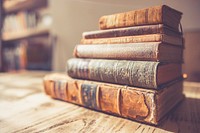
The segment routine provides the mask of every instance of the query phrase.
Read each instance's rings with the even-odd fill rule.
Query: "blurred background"
[[[79,43],[82,36],[82,32],[96,30],[98,30],[98,20],[101,16],[121,12],[153,6],[165,4],[184,13],[181,21],[183,29],[185,41],[184,59],[183,72],[187,74],[188,76],[187,80],[200,82],[200,14],[200,0],[164,0],[156,0],[152,1],[144,0],[137,1],[125,0],[122,1],[118,0],[0,0],[0,11],[1,9],[0,18],[1,33],[0,38],[0,70],[3,72],[17,72],[29,70],[62,71],[61,72],[65,71],[65,66],[67,59],[71,58],[75,45]]]

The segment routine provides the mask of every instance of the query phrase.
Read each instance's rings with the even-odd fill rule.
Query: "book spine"
[[[83,44],[112,44],[129,43],[139,43],[156,42],[162,42],[183,47],[183,37],[179,36],[172,36],[164,34],[148,34],[150,35],[146,35],[130,36],[117,37],[109,38],[104,38],[90,39],[86,39],[82,38],[80,43]]]
[[[159,25],[153,25],[139,26],[123,28],[111,29],[105,30],[91,31],[87,32],[83,32],[82,37],[85,39],[104,38],[116,37],[127,36],[144,35],[147,34],[166,34],[169,32],[165,32],[164,28],[167,28],[161,24],[157,24]],[[176,34],[178,33],[173,33]]]
[[[141,91],[125,86],[118,87],[114,86],[110,86],[102,84],[97,84],[89,82],[84,82],[77,80],[56,80],[50,79],[43,82],[46,84],[44,84],[46,92],[51,92],[47,94],[54,98],[66,101],[92,109],[108,113],[127,118],[138,121],[156,125],[158,121],[157,120],[156,102],[155,97],[156,99],[156,93],[153,91]]]
[[[159,63],[157,62],[134,61],[116,60],[107,60],[83,59],[79,59],[73,58],[75,59],[69,59],[67,65],[68,75],[74,78],[87,79],[106,82],[114,83],[133,86],[143,87],[148,88],[152,88],[156,89],[157,88],[156,77],[157,68]]]
[[[106,38],[90,39],[86,39],[82,38],[80,43],[83,44],[113,44],[128,43],[134,43],[149,42],[160,42],[164,41],[162,39],[162,34],[152,34],[150,35],[144,35],[132,36],[116,37],[110,38]]]
[[[75,47],[73,55],[76,57],[81,58],[88,58],[107,59],[112,59],[127,60],[131,60],[150,61],[160,61],[158,54],[160,52],[158,51],[159,45],[162,43],[134,43],[132,44],[126,44],[104,45],[100,45],[96,44],[92,45],[78,45]]]
[[[135,26],[141,25],[154,24],[158,24],[163,22],[162,19],[162,7],[164,6],[155,6],[157,7],[153,7],[145,9],[138,10],[126,12],[124,13],[115,14],[111,15],[103,16],[99,19],[99,25],[100,29],[105,30],[103,29],[108,29],[124,27]]]
[[[180,37],[183,34],[179,32],[168,26],[161,24],[156,24],[158,25],[153,25],[139,26],[131,27],[121,28],[113,29],[101,30],[95,31],[83,32],[82,37],[82,38],[87,39],[107,38],[117,37],[128,36],[144,35],[151,34],[165,34],[167,35]]]

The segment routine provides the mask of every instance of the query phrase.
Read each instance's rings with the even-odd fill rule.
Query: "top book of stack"
[[[108,29],[120,28],[125,27],[138,26],[145,25],[160,24],[164,24],[172,28],[177,31],[179,31],[179,26],[182,14],[182,13],[165,5],[161,5],[163,6],[156,6],[148,8],[137,10],[121,13],[110,15],[102,16],[99,20],[99,26],[101,30]]]

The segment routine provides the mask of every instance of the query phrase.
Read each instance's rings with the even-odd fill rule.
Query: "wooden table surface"
[[[52,99],[48,96],[44,94],[43,90],[42,79],[46,72],[27,72],[25,73],[16,74],[12,74],[4,73],[0,74],[0,133],[15,132],[29,132],[53,132],[51,133],[60,132],[96,132],[139,132],[137,133],[146,132],[150,133],[163,132],[177,132],[196,133],[200,133],[200,83],[184,82],[184,92],[187,98],[168,116],[166,120],[162,122],[160,126],[157,127],[136,122],[122,118],[117,117],[98,112],[84,108],[79,106],[64,102]]]

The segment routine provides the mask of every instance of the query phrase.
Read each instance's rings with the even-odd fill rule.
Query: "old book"
[[[108,59],[127,60],[131,60],[146,61],[150,61],[169,62],[177,62],[181,63],[183,60],[182,54],[183,52],[183,48],[175,46],[160,42],[150,42],[148,43],[139,43],[121,44],[117,44],[113,45],[109,44],[105,45],[105,44],[81,45],[77,45],[74,50],[74,56],[80,58],[89,58],[104,59]]]
[[[165,5],[160,5],[162,6],[156,6],[148,8],[136,10],[131,11],[122,13],[115,14],[103,16],[99,19],[99,25],[100,29],[110,29],[115,28],[126,27],[142,25],[157,24],[162,24],[160,23],[167,25],[171,27],[177,31],[179,30],[179,26],[181,18],[182,13]]]
[[[164,34],[174,36],[179,36],[183,35],[181,33],[176,31],[172,28],[162,24],[155,24],[157,25],[152,25],[136,26],[132,27],[118,28],[114,29],[100,30],[95,31],[83,32],[82,37],[85,39],[105,38],[119,37],[124,36],[144,35],[147,34]]]
[[[119,116],[127,118],[133,120],[147,123],[156,125],[165,118],[166,114],[172,110],[183,98],[182,90],[183,86],[182,81],[179,80],[169,84],[159,90],[150,90],[141,88],[131,87],[120,85],[109,84],[100,82],[95,82],[83,80],[72,79],[64,74],[51,74],[44,77],[44,86],[46,94],[50,95],[51,97],[65,101],[83,106],[92,109]]]
[[[108,38],[104,38],[90,39],[86,39],[82,38],[80,43],[83,44],[112,44],[129,43],[134,43],[151,42],[163,42],[175,45],[182,46],[183,46],[183,39],[184,38],[175,36],[171,36],[164,34],[148,34],[150,35],[145,35],[129,36],[118,37]]]
[[[158,62],[138,61],[116,60],[94,59],[83,59],[73,58],[69,60],[68,59],[67,66],[68,75],[74,78],[85,79],[100,81],[119,84],[126,85],[141,87],[147,88],[158,89],[158,87],[177,78],[181,77],[181,64],[174,63],[168,64],[162,64]]]

